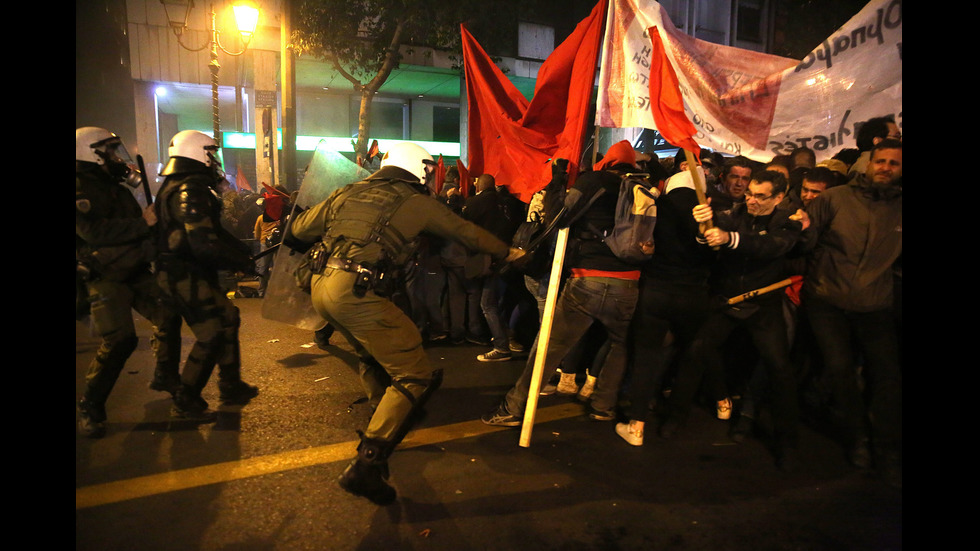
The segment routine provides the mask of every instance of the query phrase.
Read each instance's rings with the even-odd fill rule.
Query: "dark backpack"
[[[659,195],[659,189],[651,184],[646,174],[627,173],[623,175],[618,195],[613,228],[607,232],[599,231],[590,222],[589,229],[601,239],[619,259],[629,263],[637,264],[648,260],[652,255],[652,246],[648,255],[640,246],[640,243],[653,243],[653,234],[656,223],[656,200]]]
[[[543,244],[547,227],[540,213],[533,213],[529,220],[522,223],[517,229],[512,240],[512,246],[524,250],[528,256],[518,267],[521,272],[535,278],[540,277],[547,273],[550,269],[552,259],[548,254],[547,246],[543,252],[539,250]]]

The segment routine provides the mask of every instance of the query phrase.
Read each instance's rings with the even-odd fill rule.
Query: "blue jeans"
[[[500,302],[503,292],[504,283],[500,275],[494,274],[483,278],[482,283],[480,306],[491,333],[493,349],[503,352],[509,352],[509,338],[508,327],[501,313]]]
[[[564,357],[582,338],[594,321],[603,324],[609,336],[609,352],[598,378],[592,397],[593,407],[598,410],[609,410],[615,407],[621,382],[626,368],[625,340],[632,315],[637,302],[638,286],[636,281],[597,277],[577,277],[568,280],[557,303],[541,380],[549,380]],[[528,398],[535,360],[533,353],[528,358],[524,371],[504,399],[505,408],[511,414],[522,417]]]

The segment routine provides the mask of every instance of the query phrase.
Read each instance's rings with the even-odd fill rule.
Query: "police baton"
[[[149,185],[146,171],[144,161],[141,155],[137,154],[136,158],[143,188],[148,206],[152,205],[153,201]]]
[[[277,243],[271,247],[251,257],[252,261],[255,261],[276,251],[280,247],[281,243]]]

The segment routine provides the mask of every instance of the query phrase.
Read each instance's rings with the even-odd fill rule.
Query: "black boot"
[[[106,432],[106,415],[104,405],[95,404],[84,397],[78,404],[79,419],[78,424],[80,432],[85,436],[91,438],[102,438]]]
[[[175,397],[181,385],[180,379],[178,375],[166,371],[166,370],[158,368],[155,372],[154,377],[148,387],[153,390],[168,393]]]
[[[174,397],[174,401],[171,411],[171,415],[176,418],[193,421],[212,422],[216,420],[217,416],[216,412],[210,409],[207,402],[201,397],[199,392],[195,392],[193,388],[188,385],[182,385],[178,390]]]
[[[247,383],[239,379],[230,381],[220,381],[218,385],[219,389],[219,396],[222,403],[226,405],[245,405],[253,398],[258,395],[259,391],[258,387]]]
[[[352,494],[364,497],[378,505],[387,505],[393,503],[396,497],[396,491],[387,481],[389,476],[387,458],[391,451],[389,443],[380,440],[370,439],[363,437],[358,448],[358,457],[349,464],[338,480],[339,485],[346,491]]]

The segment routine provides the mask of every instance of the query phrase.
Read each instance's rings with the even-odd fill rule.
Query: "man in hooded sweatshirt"
[[[620,385],[626,366],[625,340],[638,296],[639,268],[618,258],[604,242],[591,231],[590,226],[607,233],[613,226],[622,173],[637,171],[636,154],[629,142],[624,140],[612,146],[591,172],[580,174],[566,195],[557,226],[569,228],[569,240],[565,259],[571,273],[557,302],[542,379],[548,382],[567,352],[579,341],[594,322],[600,322],[607,331],[610,347],[591,397],[588,416],[595,421],[611,421],[616,418],[615,409]],[[523,374],[495,409],[482,417],[483,423],[496,426],[521,426],[530,387],[536,355],[530,354]],[[549,190],[545,197],[560,197],[563,190]],[[601,187],[605,192],[593,202],[588,202]],[[574,218],[574,222],[569,226],[568,221]]]

